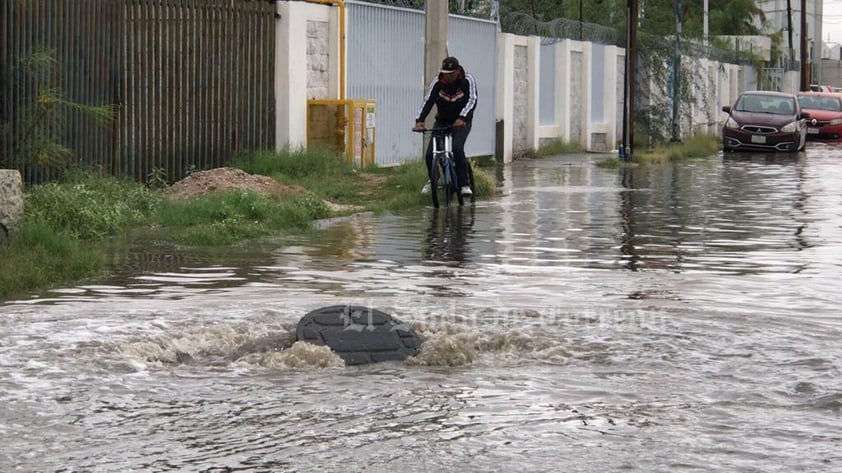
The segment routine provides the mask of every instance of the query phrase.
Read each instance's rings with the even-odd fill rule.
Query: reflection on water
[[[321,222],[314,230],[226,248],[196,250],[148,244],[114,256],[114,276],[93,284],[51,290],[0,306],[0,471],[390,471],[408,467],[440,471],[558,471],[560,462],[570,471],[838,471],[842,466],[838,425],[842,404],[839,294],[842,269],[842,148],[814,146],[798,155],[729,154],[710,159],[615,170],[596,168],[593,154],[520,161],[502,169],[501,195],[476,205],[446,209],[419,208],[402,215],[362,215]],[[316,307],[346,303],[373,306],[411,324],[424,340],[420,356],[408,362],[345,367],[329,352],[293,342],[297,320]]]
[[[746,273],[791,271],[796,273],[804,268],[804,261],[798,260],[774,262],[774,255],[781,247],[798,251],[809,246],[810,242],[803,234],[806,221],[804,209],[807,196],[803,187],[806,163],[803,154],[793,156],[775,155],[758,157],[754,154],[729,154],[724,155],[724,165],[711,172],[698,168],[711,165],[703,162],[696,165],[621,170],[621,181],[625,191],[621,193],[620,209],[624,231],[621,251],[627,259],[626,268],[633,270],[657,268],[674,271],[708,271]],[[637,192],[658,188],[659,192]]]
[[[431,208],[424,217],[428,224],[423,246],[423,256],[425,260],[459,263],[466,261],[470,256],[467,241],[471,234],[475,219],[476,210],[475,206],[458,206],[441,209]]]

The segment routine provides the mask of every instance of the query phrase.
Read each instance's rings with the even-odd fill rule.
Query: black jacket
[[[464,73],[450,84],[445,84],[439,81],[439,76],[435,77],[431,82],[424,97],[424,101],[416,117],[416,122],[424,121],[435,103],[437,108],[436,121],[452,124],[458,117],[464,121],[471,122],[477,102],[477,90],[475,80],[471,74]]]

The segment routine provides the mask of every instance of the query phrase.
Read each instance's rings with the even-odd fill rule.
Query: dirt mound
[[[304,188],[284,184],[268,176],[249,174],[239,169],[227,167],[222,167],[194,173],[182,180],[175,183],[164,191],[167,196],[174,199],[186,199],[215,191],[224,191],[237,189],[253,191],[268,196],[287,194],[296,194],[305,192]]]

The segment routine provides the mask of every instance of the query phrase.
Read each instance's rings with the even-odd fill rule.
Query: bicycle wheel
[[[439,208],[438,188],[441,181],[441,168],[440,164],[441,160],[438,156],[434,156],[431,168],[430,184],[431,186],[431,194],[433,206],[435,208]]]
[[[443,182],[444,186],[445,205],[449,207],[453,197],[455,181],[455,175],[451,158],[442,161],[442,172],[444,177]]]

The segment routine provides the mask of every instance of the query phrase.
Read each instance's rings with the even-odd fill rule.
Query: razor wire
[[[625,41],[623,32],[598,24],[582,22],[565,18],[557,18],[546,21],[541,21],[524,12],[512,12],[500,18],[501,31],[526,36],[532,35],[542,37],[542,41],[546,44],[568,39],[605,44],[622,45]]]
[[[550,44],[565,40],[574,40],[626,47],[626,31],[599,24],[583,22],[566,18],[557,18],[547,21],[538,20],[525,12],[512,12],[500,18],[501,31],[526,36],[532,35],[540,36],[542,44]],[[723,49],[711,44],[705,45],[691,38],[682,38],[680,46],[681,55],[696,59],[709,59],[719,62],[739,64],[750,64],[755,57],[748,52]],[[637,44],[663,51],[664,55],[673,56],[675,49],[675,41],[673,36],[664,37],[637,31]]]

